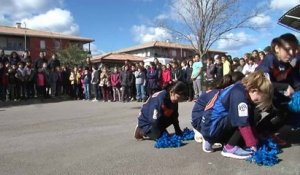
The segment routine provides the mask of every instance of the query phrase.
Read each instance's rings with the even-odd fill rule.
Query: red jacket
[[[120,80],[120,73],[112,73],[110,77],[112,87],[119,87],[121,83]]]
[[[162,85],[163,86],[164,86],[168,84],[170,84],[168,83],[172,80],[171,77],[171,70],[169,69],[164,69],[166,70],[162,71],[162,80],[161,78],[162,82],[161,81]]]

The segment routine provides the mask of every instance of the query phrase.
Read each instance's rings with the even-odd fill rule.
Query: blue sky
[[[155,24],[154,19],[161,18],[169,19],[172,22],[169,0],[95,0],[1,0],[0,13],[0,25],[13,25],[18,21],[25,22],[28,28],[53,31],[93,38],[95,41],[92,46],[93,55],[112,51],[153,40],[174,40],[171,34],[161,29]],[[247,1],[241,0],[244,5],[240,7],[243,10],[250,7],[264,6],[265,10],[261,13],[259,17],[252,20],[253,25],[257,25],[263,28],[255,31],[246,29],[233,31],[225,35],[236,40],[222,40],[215,43],[212,48],[225,51],[234,56],[241,56],[245,53],[257,49],[263,49],[275,37],[287,32],[295,33],[299,38],[299,34],[283,27],[277,24],[278,18],[288,9],[300,3],[300,0],[292,0],[286,1],[282,0],[252,1]],[[175,2],[180,0],[171,0]]]

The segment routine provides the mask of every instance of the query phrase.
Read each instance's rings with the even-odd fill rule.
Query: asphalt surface
[[[68,174],[72,175],[117,174],[207,174],[238,175],[242,174],[257,175],[269,174],[276,175],[300,174],[300,132],[288,132],[284,137],[293,144],[290,148],[285,148],[279,156],[282,161],[273,167],[263,167],[240,160],[231,159],[222,157],[219,151],[212,153],[205,153],[200,149],[202,145],[190,140],[184,147],[170,149],[155,149],[153,141],[136,141],[133,137],[133,133],[136,123],[136,119],[141,103],[113,103],[78,101],[65,101],[52,103],[40,103],[23,102],[16,106],[12,105],[0,106],[0,175],[45,175]],[[192,101],[179,104],[180,121],[182,129],[190,126],[190,112],[193,105]],[[172,126],[168,131],[173,132]]]

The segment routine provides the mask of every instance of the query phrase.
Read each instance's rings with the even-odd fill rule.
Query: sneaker
[[[204,139],[203,137],[202,140],[202,148],[204,152],[209,153],[213,152],[212,144],[205,140]]]
[[[203,139],[202,141],[202,134],[200,132],[193,128],[194,134],[194,140],[199,143],[202,143]]]
[[[138,124],[135,129],[134,134],[135,139],[140,140],[144,138],[144,133],[142,129],[138,127]]]
[[[247,151],[243,149],[238,146],[235,146],[231,149],[226,149],[226,147],[224,146],[222,151],[221,154],[222,155],[225,157],[233,158],[238,159],[246,159],[250,157],[251,157],[252,151]]]

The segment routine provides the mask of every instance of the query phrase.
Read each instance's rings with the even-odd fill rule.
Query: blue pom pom
[[[155,148],[173,148],[180,147],[184,145],[183,141],[192,140],[194,137],[194,133],[193,131],[188,129],[189,128],[185,128],[183,131],[182,136],[178,136],[174,134],[170,135],[168,133],[164,132],[161,136],[161,137],[157,139],[155,144]]]
[[[289,108],[292,112],[299,113],[300,111],[300,91],[298,91],[293,94],[291,99],[289,103],[288,104]]]
[[[278,145],[271,140],[273,139],[268,139],[262,143],[259,147],[257,151],[253,153],[253,155],[249,158],[246,160],[255,163],[261,166],[272,166],[278,163],[279,161],[277,155],[282,152]]]
[[[182,136],[184,141],[193,140],[194,138],[194,131],[187,128],[186,127],[183,131],[183,136]]]

